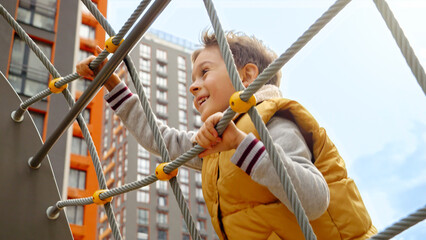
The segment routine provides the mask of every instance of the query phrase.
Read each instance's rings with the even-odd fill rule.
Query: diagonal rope
[[[412,72],[416,78],[418,83],[426,95],[426,74],[424,70],[404,33],[393,14],[387,3],[383,0],[373,0],[377,8],[381,14],[387,26],[391,32],[405,59]]]
[[[415,212],[400,220],[387,228],[381,232],[370,238],[372,240],[384,240],[391,239],[405,230],[426,219],[426,206],[423,206],[425,207],[419,209]]]

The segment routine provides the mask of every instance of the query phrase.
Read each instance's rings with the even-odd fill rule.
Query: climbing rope
[[[380,232],[371,238],[369,239],[374,240],[383,240],[390,239],[394,237],[403,231],[426,219],[426,206],[423,206],[425,207],[419,209],[415,212],[400,220],[389,227]]]
[[[23,114],[30,105],[44,98],[52,93],[62,92],[71,109],[64,121],[64,128],[57,131],[48,139],[40,150],[29,162],[31,167],[37,168],[50,149],[63,132],[71,124],[66,121],[76,118],[88,146],[98,179],[99,184],[102,190],[91,197],[58,201],[55,205],[48,208],[47,213],[49,218],[55,219],[63,207],[85,205],[94,203],[103,204],[115,239],[121,239],[121,237],[110,201],[111,197],[141,188],[157,181],[158,177],[154,174],[143,179],[110,189],[107,188],[98,155],[86,125],[80,113],[85,103],[101,86],[112,73],[120,61],[124,60],[130,74],[153,134],[162,159],[166,164],[163,169],[164,173],[162,176],[166,176],[185,163],[195,157],[204,150],[201,146],[197,145],[170,163],[170,157],[146,96],[131,58],[127,56],[129,50],[140,38],[149,26],[170,1],[164,0],[158,0],[153,3],[148,11],[128,36],[129,42],[125,41],[123,45],[105,66],[94,80],[92,84],[76,104],[65,84],[79,78],[76,73],[61,78],[58,72],[37,46],[7,11],[0,4],[0,13],[18,34],[30,47],[55,79],[48,88],[37,94],[21,104],[17,110],[12,113],[12,118],[16,121],[22,121]],[[273,76],[335,16],[348,4],[350,0],[338,0],[284,53],[266,68],[246,90],[242,84],[224,33],[211,0],[203,0],[217,38],[219,47],[224,60],[233,85],[236,90],[241,92],[234,101],[239,102],[238,98],[245,102]],[[248,105],[244,111],[250,108],[248,112],[263,142],[281,181],[299,225],[306,239],[317,239],[304,212],[284,165],[280,160],[271,138],[260,116],[255,108]],[[382,0],[374,0],[378,8],[395,38],[404,56],[422,88],[426,92],[425,73],[402,31],[386,3]],[[142,1],[121,29],[117,35],[107,21],[90,0],[81,0],[110,36],[113,50],[118,47],[126,34],[149,4],[150,0]],[[426,218],[426,206],[373,237],[372,239],[388,239]],[[190,214],[187,204],[179,187],[176,177],[170,176],[169,180],[189,230],[193,239],[201,239]],[[215,128],[221,136],[226,127],[236,114],[232,108],[228,108]],[[109,51],[105,50],[89,66],[95,70],[109,55]]]
[[[426,74],[424,70],[404,33],[393,14],[388,5],[384,0],[373,0],[377,8],[381,14],[386,24],[391,32],[405,59],[412,72],[416,78],[418,83],[426,95]]]

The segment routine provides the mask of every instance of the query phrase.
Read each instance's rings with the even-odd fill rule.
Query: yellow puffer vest
[[[220,239],[276,239],[297,240],[304,239],[302,232],[293,214],[265,187],[255,182],[242,170],[229,161],[235,150],[212,154],[204,158],[202,170],[202,185],[204,197],[209,211],[214,228]],[[256,107],[265,124],[278,111],[283,116],[295,122],[300,129],[312,151],[316,166],[323,175],[329,186],[331,199],[327,211],[319,218],[310,222],[318,239],[334,240],[339,239],[365,239],[374,235],[377,231],[373,225],[356,186],[353,180],[347,177],[345,165],[336,148],[327,136],[325,130],[321,128],[308,111],[297,102],[282,98],[264,101]],[[248,115],[244,114],[237,123],[237,127],[247,133],[252,132],[259,138],[258,134]]]

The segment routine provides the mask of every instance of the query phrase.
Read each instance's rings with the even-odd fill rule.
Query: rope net
[[[171,162],[169,154],[142,86],[136,69],[131,59],[127,54],[139,40],[156,18],[171,0],[156,0],[151,4],[151,0],[143,0],[137,7],[117,34],[96,7],[90,0],[81,0],[112,39],[113,45],[118,45],[118,49],[76,103],[66,87],[62,92],[71,110],[57,129],[46,141],[38,153],[29,159],[30,167],[37,169],[53,145],[76,118],[81,129],[94,165],[100,188],[106,190],[97,195],[101,201],[122,194],[133,191],[158,181],[157,175],[153,174],[143,179],[110,189],[107,188],[99,157],[86,124],[80,112],[107,80],[121,61],[125,63],[127,67],[151,129],[154,134],[154,140],[159,148],[162,160],[169,163],[164,168],[164,172],[168,174],[195,157],[205,149],[197,145]],[[230,50],[213,4],[212,0],[203,0],[209,17],[218,41],[219,48],[224,60],[234,88],[238,91],[242,91],[240,96],[241,100],[246,101],[274,75],[328,23],[348,4],[351,0],[338,0],[317,20],[281,55],[263,71],[246,90],[242,84]],[[306,239],[316,239],[315,235],[283,163],[281,161],[266,127],[256,109],[252,106],[248,113],[258,131],[280,179],[298,223]],[[424,93],[426,93],[426,75],[424,70],[388,6],[384,0],[373,0],[392,33],[406,60]],[[60,88],[81,77],[76,73],[62,77],[49,60],[4,7],[0,3],[0,13],[9,24],[37,56],[56,81],[53,88]],[[426,206],[425,206],[376,235],[370,239],[389,239],[426,218]],[[192,239],[201,239],[179,185],[175,177],[169,180]],[[59,201],[47,209],[47,214],[50,219],[56,219],[64,207],[94,204],[94,197]],[[19,122],[23,120],[23,115],[29,106],[46,97],[54,91],[50,87],[23,102],[11,115],[14,121]],[[113,235],[116,240],[122,239],[111,204],[107,201],[104,206]],[[217,131],[221,135],[236,113],[229,107],[225,112],[223,117],[216,126]],[[90,65],[90,69],[96,69],[109,55],[108,50],[103,50]],[[126,41],[120,44],[126,34],[128,34]],[[141,15],[141,19],[136,23]]]

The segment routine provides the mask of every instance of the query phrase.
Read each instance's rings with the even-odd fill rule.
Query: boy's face
[[[227,69],[218,47],[214,46],[215,47],[207,47],[200,52],[193,65],[192,78],[193,82],[190,87],[190,91],[194,96],[194,105],[201,115],[201,120],[204,121],[211,115],[217,112],[222,112],[226,110],[229,105],[229,99],[235,90],[228,75]]]

